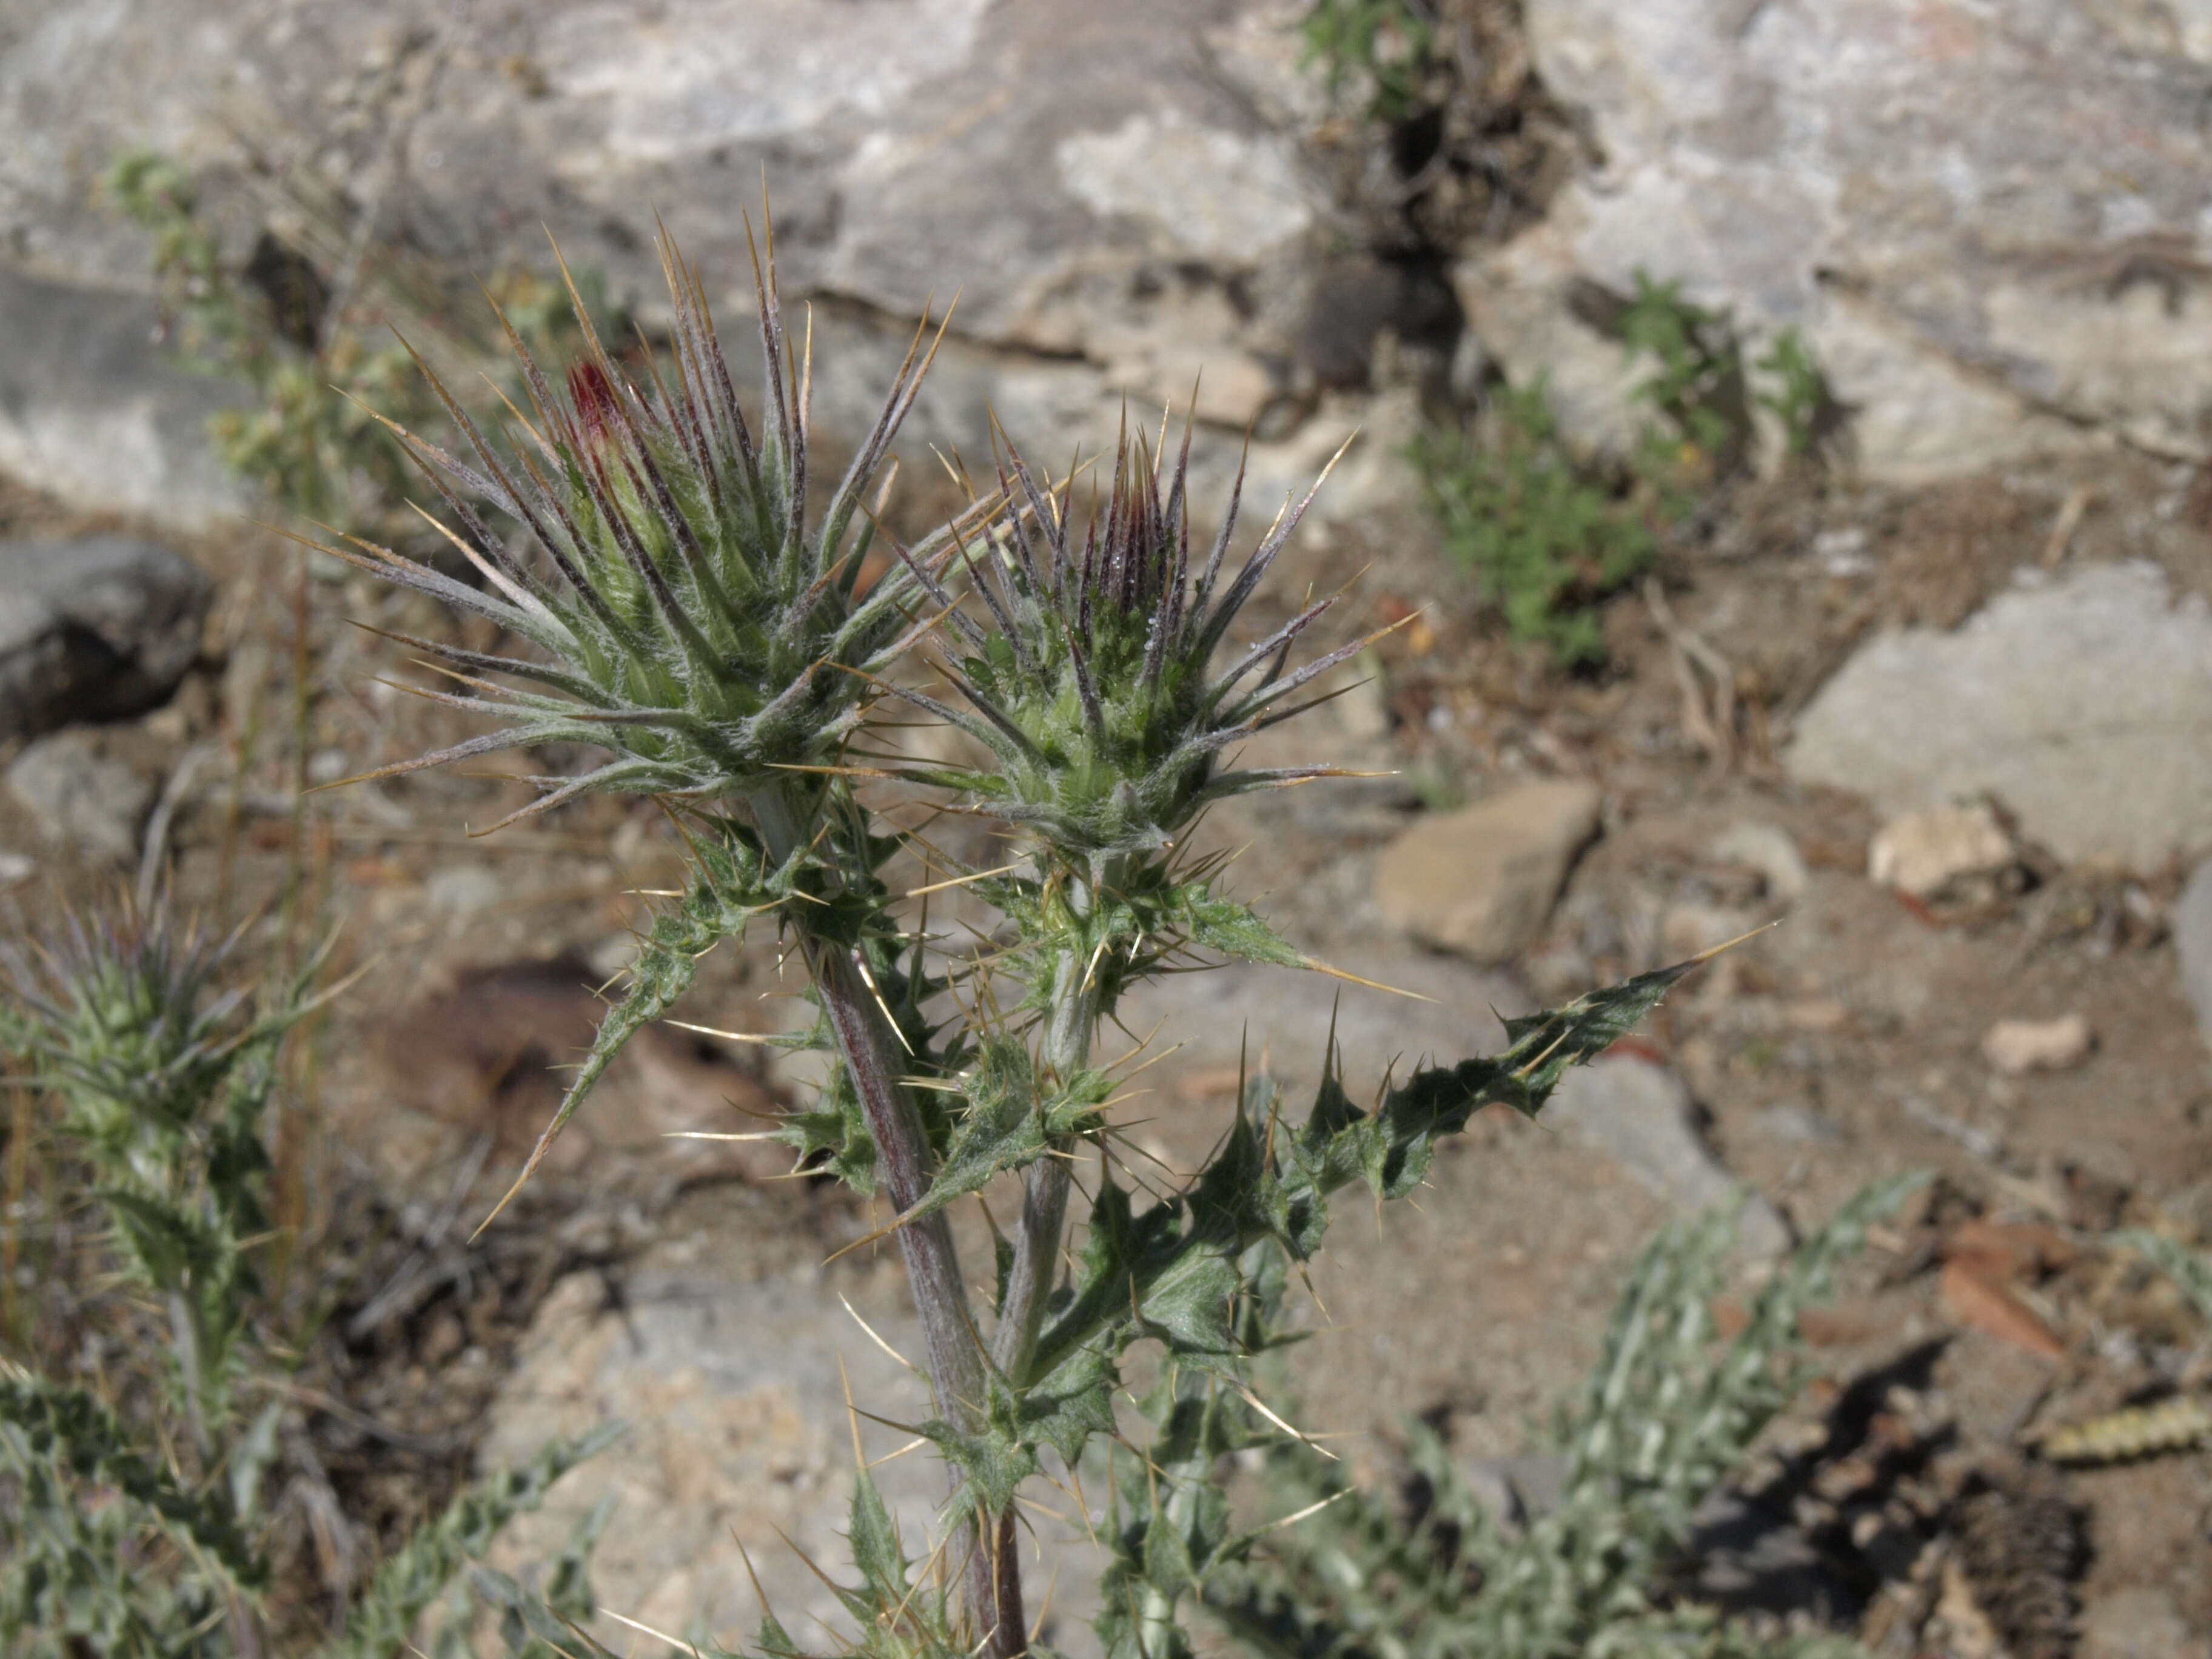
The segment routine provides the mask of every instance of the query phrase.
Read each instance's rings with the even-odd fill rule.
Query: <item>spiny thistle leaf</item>
[[[527,1464],[492,1475],[461,1492],[438,1518],[417,1528],[378,1571],[359,1596],[340,1636],[325,1651],[328,1659],[386,1659],[408,1650],[418,1620],[454,1577],[471,1563],[480,1560],[501,1530],[518,1515],[538,1509],[550,1486],[575,1466],[604,1449],[623,1432],[622,1425],[611,1425],[573,1440],[558,1441],[543,1449]]]
[[[1313,1255],[1328,1224],[1328,1195],[1353,1180],[1364,1180],[1379,1197],[1401,1197],[1416,1187],[1433,1160],[1436,1140],[1462,1128],[1480,1107],[1500,1100],[1526,1112],[1540,1109],[1566,1066],[1595,1058],[1693,964],[1679,964],[1596,993],[1559,1011],[1510,1023],[1504,1054],[1420,1072],[1388,1093],[1372,1115],[1352,1105],[1332,1072],[1306,1124],[1264,1134],[1256,1116],[1266,1091],[1244,1103],[1206,1170],[1188,1191],[1135,1212],[1127,1191],[1109,1176],[1100,1182],[1085,1241],[1066,1291],[1054,1302],[1028,1367],[1012,1384],[1054,1401],[1054,1422],[1068,1428],[1083,1420],[1070,1402],[1093,1413],[1102,1388],[1111,1388],[1121,1354],[1133,1343],[1150,1337],[1197,1371],[1231,1364],[1245,1351],[1236,1316],[1246,1251],[1268,1242],[1299,1261]]]
[[[110,1486],[155,1518],[165,1530],[222,1570],[233,1583],[256,1591],[268,1582],[268,1570],[223,1504],[205,1494],[185,1491],[170,1474],[149,1462],[131,1443],[122,1425],[105,1407],[86,1392],[20,1373],[0,1376],[0,1422],[9,1431],[0,1436],[12,1462],[28,1456],[66,1469],[80,1483]]]
[[[622,1000],[610,1006],[596,1030],[592,1047],[512,1186],[478,1228],[487,1227],[528,1181],[562,1129],[633,1036],[665,1016],[696,979],[698,958],[726,939],[742,936],[751,916],[778,905],[787,894],[789,883],[763,871],[763,861],[747,832],[728,821],[715,821],[708,839],[691,842],[694,860],[686,890],[673,908],[657,913],[627,972],[629,984]]]
[[[988,1184],[994,1178],[1046,1157],[1064,1139],[1099,1124],[1099,1109],[1112,1092],[1113,1080],[1099,1070],[1086,1070],[1052,1085],[1039,1079],[1028,1049],[1018,1042],[1001,1038],[987,1040],[966,1085],[966,1108],[955,1127],[943,1161],[925,1199],[907,1212],[901,1220],[916,1219]]]
[[[869,1470],[864,1463],[856,1470],[848,1538],[861,1581],[860,1590],[847,1594],[848,1607],[868,1624],[902,1606],[909,1597],[908,1565],[894,1521]]]

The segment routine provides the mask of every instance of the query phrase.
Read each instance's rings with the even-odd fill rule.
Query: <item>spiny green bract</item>
[[[1100,866],[1108,858],[1168,849],[1209,802],[1248,791],[1329,775],[1326,767],[1221,771],[1223,751],[1296,711],[1282,700],[1359,650],[1361,641],[1285,674],[1292,642],[1333,605],[1333,598],[1313,604],[1217,672],[1209,661],[1311,502],[1314,490],[1286,509],[1231,580],[1222,581],[1243,476],[1208,553],[1193,563],[1186,492],[1188,432],[1163,497],[1158,466],[1143,434],[1121,441],[1109,498],[1079,534],[1071,525],[1073,480],[1055,495],[1040,487],[1018,453],[1011,451],[980,546],[959,542],[957,562],[998,626],[987,632],[918,562],[911,569],[943,607],[964,647],[945,671],[975,714],[902,692],[990,747],[996,769],[921,768],[915,775],[961,789],[1010,823],[1032,827],[1061,857]]]
[[[763,430],[756,434],[738,402],[699,278],[664,238],[660,247],[675,318],[675,352],[666,378],[647,349],[637,355],[638,379],[604,347],[580,301],[575,312],[588,349],[558,392],[508,328],[536,408],[528,441],[504,453],[424,368],[448,415],[474,450],[474,465],[408,432],[398,434],[442,495],[453,522],[440,527],[485,578],[483,592],[368,542],[325,550],[462,611],[487,617],[538,647],[543,660],[490,655],[436,641],[401,637],[456,665],[472,696],[424,695],[510,722],[496,731],[368,775],[406,772],[491,750],[563,740],[611,748],[613,759],[578,778],[543,780],[548,789],[517,817],[597,789],[718,798],[747,793],[791,776],[781,769],[831,763],[871,695],[872,678],[907,642],[912,586],[900,575],[861,593],[857,579],[873,532],[865,501],[929,363],[919,331],[877,420],[816,526],[807,520],[811,356],[787,340],[776,295],[771,235],[767,271],[757,273],[765,374]],[[524,532],[523,548],[509,547],[479,517],[476,502],[488,502]],[[489,672],[545,688],[521,692],[477,678]]]

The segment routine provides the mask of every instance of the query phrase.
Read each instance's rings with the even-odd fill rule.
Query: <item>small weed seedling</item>
[[[1790,457],[1811,459],[1834,423],[1837,405],[1799,335],[1785,329],[1747,375],[1741,346],[1725,318],[1638,272],[1634,292],[1609,322],[1632,358],[1650,366],[1635,396],[1650,413],[1620,468],[1610,471],[1574,453],[1559,432],[1545,381],[1498,387],[1483,419],[1470,434],[1431,428],[1410,451],[1450,558],[1473,578],[1479,597],[1495,610],[1512,637],[1546,647],[1561,667],[1589,667],[1605,658],[1596,605],[1652,567],[1668,530],[1690,518],[1717,487],[1741,471],[1753,449],[1754,404],[1774,411]]]
[[[1357,86],[1366,93],[1365,119],[1385,124],[1405,120],[1421,106],[1427,70],[1437,47],[1437,21],[1427,0],[1316,0],[1298,22],[1305,64],[1322,68],[1332,99]]]

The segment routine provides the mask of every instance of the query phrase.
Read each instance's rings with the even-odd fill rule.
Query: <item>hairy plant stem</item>
[[[1025,1171],[1023,1209],[991,1358],[1000,1370],[1019,1386],[1032,1358],[1060,1249],[1073,1170],[1064,1146],[1057,1146]],[[1102,1012],[1097,990],[1079,956],[1064,955],[1055,963],[1051,1013],[1045,1029],[1041,1054],[1048,1083],[1060,1081],[1088,1066],[1094,1033]]]
[[[991,1356],[994,1367],[1018,1389],[1026,1382],[1060,1249],[1072,1181],[1071,1147],[1057,1144],[1024,1171],[1023,1205]],[[1092,963],[1071,951],[1054,962],[1049,1011],[1040,1047],[1045,1082],[1054,1085],[1088,1067],[1097,1024],[1105,1012]],[[1001,1517],[995,1543],[995,1576],[1000,1595],[1000,1630],[1021,1630],[1023,1618],[1017,1540],[1011,1515]],[[1072,904],[1086,910],[1094,889],[1079,880],[1071,884]],[[1024,1652],[1025,1644],[1001,1651]]]
[[[927,1194],[934,1174],[934,1158],[910,1094],[900,1080],[907,1070],[904,1048],[852,949],[811,933],[800,905],[791,915],[808,970],[860,1103],[878,1158],[883,1188],[895,1211],[903,1214]],[[896,1234],[923,1333],[927,1370],[939,1412],[965,1431],[979,1427],[986,1395],[987,1358],[970,1310],[948,1218],[941,1210],[899,1228]],[[961,1563],[967,1603],[978,1629],[992,1632],[987,1652],[1003,1659],[1025,1650],[1017,1561],[1012,1559],[1012,1529],[987,1516],[980,1531],[972,1519],[962,1517],[947,1559]],[[781,865],[799,844],[815,813],[787,787],[758,793],[750,801],[769,857]],[[1006,1567],[1000,1567],[1000,1551],[981,1544],[1006,1534]],[[957,1492],[963,1476],[957,1465],[948,1464],[948,1481]],[[1014,1611],[1010,1624],[1004,1607],[1010,1591]]]

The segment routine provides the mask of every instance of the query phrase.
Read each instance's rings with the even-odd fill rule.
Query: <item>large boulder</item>
[[[1784,760],[1793,778],[1862,793],[1888,813],[1902,813],[1989,795],[2012,811],[2023,831],[2065,859],[2155,872],[2177,854],[2212,848],[2212,610],[2199,595],[2171,601],[2164,575],[2148,563],[2087,566],[2059,580],[2014,587],[1952,633],[1920,627],[1883,631],[1861,647],[1807,708]]]
[[[1626,293],[1638,270],[1681,282],[1689,297],[1728,309],[1753,338],[1799,327],[1853,419],[1859,463],[1873,475],[1919,478],[2082,441],[2085,428],[2112,428],[2160,449],[2198,452],[2212,402],[2212,274],[2204,227],[2212,221],[2212,133],[2200,116],[2212,89],[2212,30],[2200,6],[2039,0],[1989,6],[1938,0],[1527,0],[1529,45],[1553,94],[1585,115],[1603,167],[1564,191],[1546,218],[1504,248],[1478,252],[1459,272],[1462,299],[1485,342],[1516,377],[1550,367],[1563,421],[1591,441],[1618,441],[1632,422],[1620,349],[1581,321],[1589,283]]]
[[[295,0],[118,0],[98,8],[34,10],[0,65],[0,248],[40,279],[76,284],[131,319],[143,309],[149,249],[100,199],[100,173],[124,149],[149,144],[193,168],[228,252],[241,260],[264,227],[336,269],[358,225],[455,270],[546,264],[545,233],[652,319],[665,305],[652,238],[664,222],[708,281],[734,353],[750,352],[750,262],[763,183],[776,200],[775,255],[787,301],[815,298],[821,424],[851,433],[870,415],[922,308],[958,301],[951,339],[909,435],[980,447],[993,409],[1021,441],[1055,457],[1110,433],[1125,398],[1146,410],[1188,398],[1201,366],[1200,486],[1216,488],[1249,422],[1298,440],[1255,456],[1262,485],[1310,473],[1358,417],[1316,410],[1316,376],[1296,365],[1313,285],[1331,239],[1325,186],[1311,177],[1299,136],[1322,109],[1319,77],[1301,69],[1292,0],[681,0],[643,10],[580,0],[462,9],[414,0],[365,7]],[[1364,447],[1371,465],[1396,474],[1389,432]],[[65,446],[24,439],[15,448],[40,454]],[[1340,474],[1338,504],[1359,488]]]

